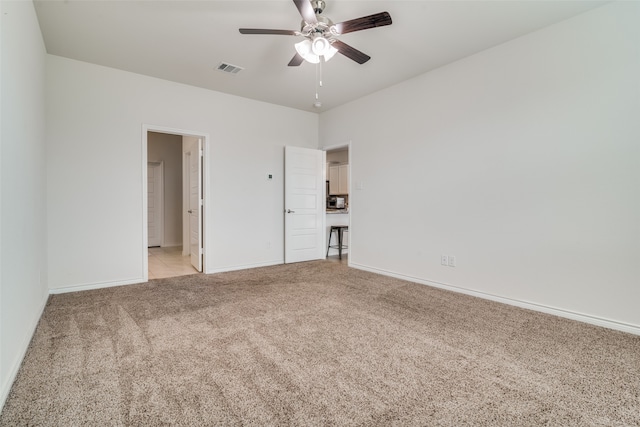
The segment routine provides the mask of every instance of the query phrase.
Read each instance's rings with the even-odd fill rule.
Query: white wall
[[[640,4],[628,2],[610,4],[459,61],[320,115],[320,139],[325,147],[352,140],[351,162],[353,186],[363,185],[351,195],[352,212],[350,258],[351,265],[496,298],[640,333],[640,97]],[[457,256],[456,268],[440,266],[440,254]],[[392,200],[398,207],[386,210],[380,200]]]
[[[0,5],[1,29],[1,106],[0,217],[1,248],[0,259],[0,409],[4,403],[43,309],[48,295],[46,276],[47,267],[45,221],[45,155],[44,72],[45,50],[32,2],[1,1]]]
[[[283,262],[283,153],[285,144],[317,148],[317,115],[55,56],[47,55],[48,193],[49,288],[55,290],[141,281],[144,275],[143,263],[142,180],[142,124],[192,131],[209,135],[211,143],[206,151],[210,165],[208,186],[212,208],[206,214],[205,244],[210,250],[206,253],[205,266],[209,272]],[[271,182],[266,179],[268,173],[275,175]]]
[[[148,132],[148,162],[163,162],[164,174],[163,173],[164,203],[163,209],[164,213],[164,219],[163,246],[179,246],[183,244],[182,226],[183,220],[182,216],[183,206],[182,192],[183,180],[182,161],[183,163],[182,144],[183,136],[177,135],[153,132]]]

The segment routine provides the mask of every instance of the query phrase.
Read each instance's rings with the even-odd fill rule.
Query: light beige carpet
[[[434,426],[494,425],[509,426],[640,426],[640,337],[351,269],[343,265],[322,261],[264,268],[206,276],[200,275],[155,280],[144,284],[51,296],[0,419],[1,426],[30,425],[71,426],[239,425]]]

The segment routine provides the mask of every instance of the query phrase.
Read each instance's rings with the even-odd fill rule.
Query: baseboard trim
[[[167,243],[166,242],[160,245],[161,248],[166,248],[179,247],[183,246],[181,242],[177,242]]]
[[[604,318],[554,307],[500,296],[464,288],[444,283],[419,278],[361,264],[350,262],[348,266],[358,269],[434,287],[444,289],[477,297],[527,309],[570,319],[597,326],[603,327],[636,335],[640,335],[640,326],[626,323]]]
[[[284,264],[284,260],[280,259],[281,260],[277,260],[260,263],[250,264],[246,264],[231,266],[221,267],[209,269],[204,273],[210,274],[248,269],[254,268],[271,266]]]
[[[60,294],[79,291],[92,290],[111,287],[143,283],[147,281],[142,277],[135,278],[118,281],[104,282],[99,282],[87,284],[75,285],[66,287],[50,289],[49,294]],[[285,260],[275,260],[262,263],[251,264],[247,264],[209,269],[204,272],[204,274],[209,274],[247,269],[261,267],[283,264]]]
[[[0,411],[2,410],[18,373],[36,329],[45,309],[49,296],[50,295],[46,294],[41,303],[38,311],[38,315],[33,319],[29,328],[30,332],[21,344],[21,349],[19,354],[13,362],[8,375],[5,381],[3,381],[0,392]]]
[[[111,287],[119,286],[142,283],[147,281],[142,277],[138,278],[130,279],[118,281],[104,282],[99,282],[88,284],[69,286],[67,287],[50,289],[49,292],[51,294],[60,294],[79,291],[92,290]]]

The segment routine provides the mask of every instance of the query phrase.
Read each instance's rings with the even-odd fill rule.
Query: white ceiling
[[[328,0],[323,15],[339,22],[387,10],[393,19],[393,25],[343,35],[340,39],[373,58],[362,66],[339,54],[322,66],[323,87],[319,91],[322,108],[314,108],[316,85],[316,66],[305,62],[299,67],[287,67],[295,52],[293,44],[301,39],[295,36],[267,35],[240,35],[239,27],[299,30],[301,18],[292,0],[227,1],[209,0],[192,1],[40,0],[35,5],[47,52],[52,54],[303,110],[321,112],[387,87],[601,5],[603,1],[560,0],[444,1],[378,1]],[[233,75],[215,70],[221,61],[243,67],[243,72]]]

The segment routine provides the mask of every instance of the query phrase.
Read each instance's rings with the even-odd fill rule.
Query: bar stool
[[[327,252],[327,257],[330,248],[337,248],[339,255],[339,259],[341,259],[342,249],[346,249],[349,247],[343,244],[343,232],[348,232],[348,226],[344,225],[332,225],[329,234],[329,238]],[[336,231],[338,236],[338,245],[331,245],[331,239],[334,231]]]

